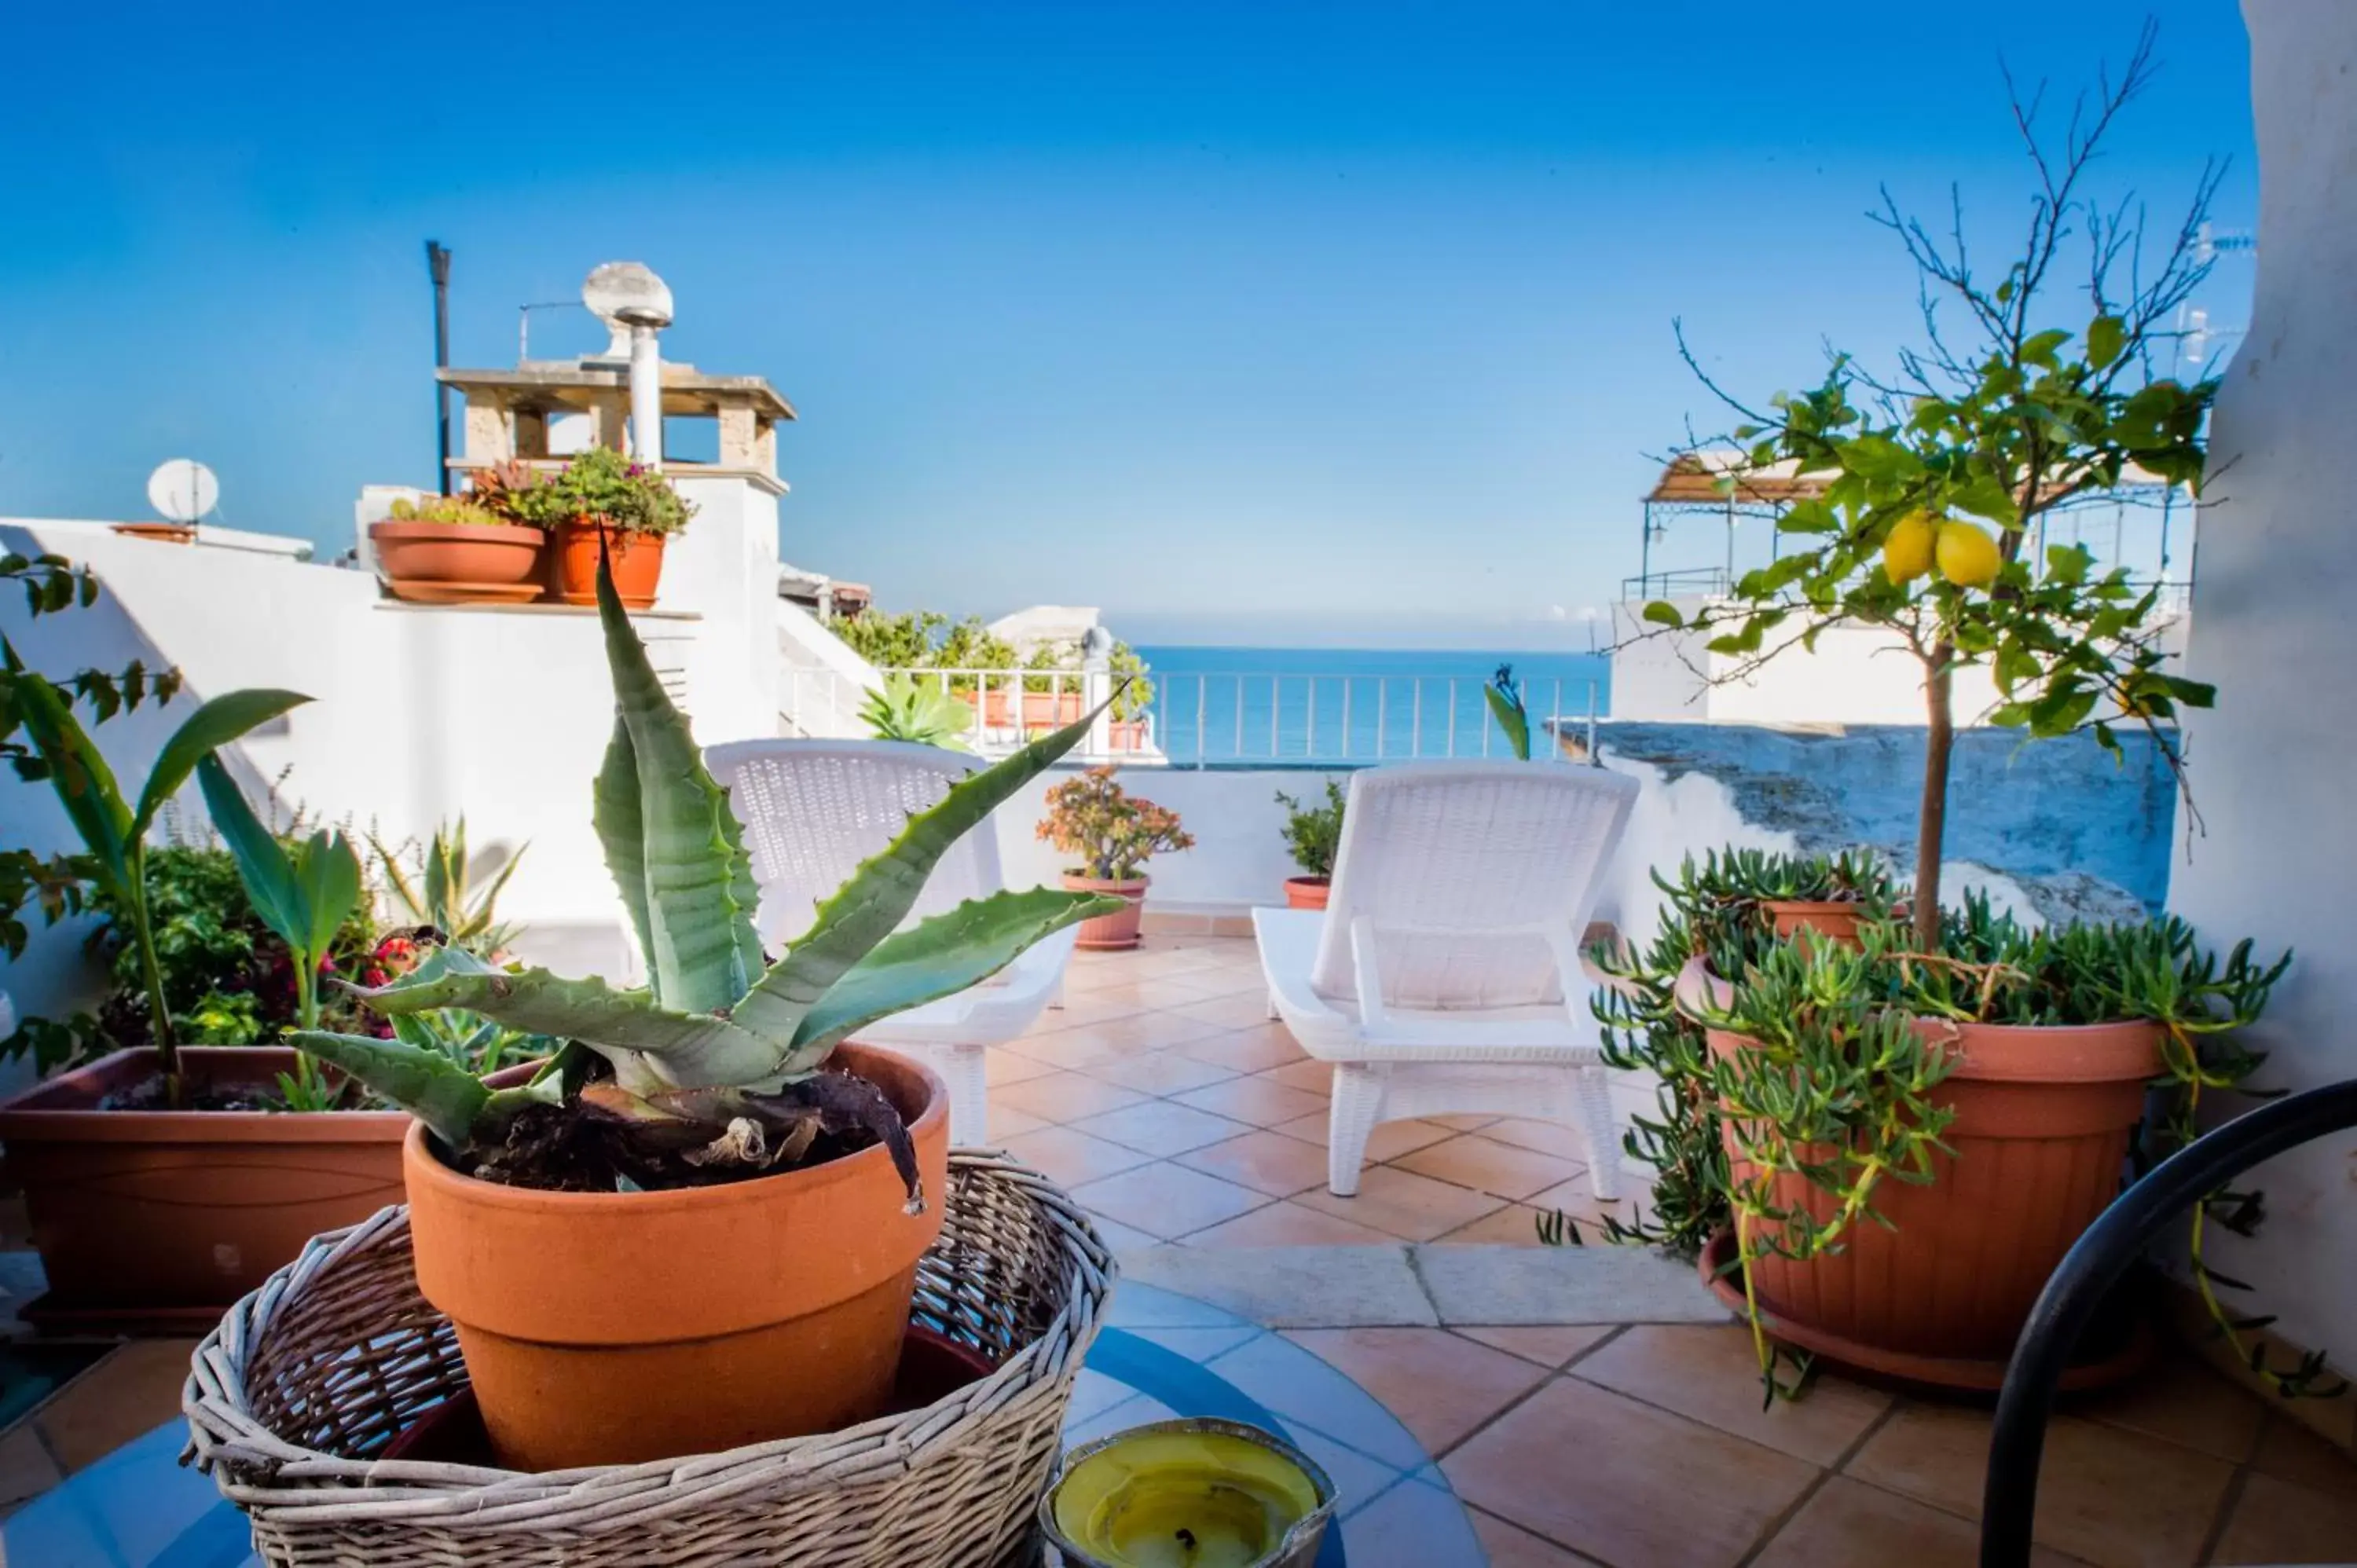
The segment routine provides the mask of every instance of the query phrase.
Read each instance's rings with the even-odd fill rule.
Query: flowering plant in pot
[[[1346,793],[1338,779],[1326,781],[1323,801],[1308,805],[1280,790],[1275,800],[1288,811],[1281,832],[1291,855],[1303,875],[1286,880],[1286,896],[1288,908],[1321,909],[1327,907],[1332,871],[1347,802]]]
[[[393,597],[419,602],[526,601],[537,596],[543,566],[544,531],[517,520],[510,508],[488,503],[509,491],[482,491],[473,496],[394,500],[387,519],[370,524],[369,535],[379,571]]]
[[[576,454],[559,473],[514,494],[512,504],[518,516],[552,532],[554,561],[552,593],[564,603],[585,606],[597,603],[597,579],[603,561],[610,568],[623,606],[633,610],[652,607],[659,585],[665,540],[685,528],[694,510],[655,469],[607,446],[592,446]]]
[[[1049,889],[999,893],[899,930],[940,855],[1086,733],[1077,725],[958,783],[819,908],[810,929],[772,960],[753,923],[758,892],[741,828],[632,632],[608,572],[597,584],[617,703],[616,728],[594,787],[596,825],[651,975],[644,991],[533,970],[501,971],[447,946],[394,982],[358,994],[394,1019],[458,1008],[565,1043],[528,1081],[493,1085],[410,1040],[317,1033],[300,1043],[419,1117],[404,1150],[419,1289],[454,1321],[487,1431],[503,1463],[531,1470],[666,1457],[834,1428],[874,1415],[891,1389],[918,1261],[938,1230],[947,1157],[946,1094],[938,1078],[901,1058],[845,1043],[867,1023],[978,983],[1049,933],[1106,910],[1109,900]]]
[[[1138,945],[1143,905],[1150,881],[1142,869],[1154,854],[1189,850],[1195,841],[1182,828],[1178,815],[1146,799],[1130,796],[1117,782],[1114,765],[1101,765],[1047,790],[1048,816],[1036,826],[1037,836],[1081,860],[1063,875],[1065,888],[1120,899],[1120,907],[1082,926],[1076,940],[1079,947],[1097,950],[1125,950]]]

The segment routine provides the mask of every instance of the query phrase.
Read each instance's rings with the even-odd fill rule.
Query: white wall
[[[2350,373],[2357,320],[2357,8],[2341,0],[2247,0],[2262,201],[2253,320],[2216,406],[2212,462],[2215,506],[2205,510],[2189,673],[2220,686],[2217,709],[2188,716],[2188,750],[2209,833],[2174,875],[2170,902],[2220,947],[2247,935],[2269,951],[2295,945],[2299,957],[2253,1043],[2272,1054],[2257,1082],[2294,1090],[2357,1077],[2357,907],[2350,897],[2357,845],[2349,780],[2357,770],[2357,685],[2348,681],[2357,559],[2349,543],[2348,450],[2357,422],[2357,383]],[[2341,1133],[2275,1160],[2241,1184],[2266,1190],[2268,1217],[2255,1243],[2216,1234],[2219,1267],[2257,1287],[2249,1310],[2279,1314],[2276,1333],[2357,1369],[2357,1135]]]
[[[316,699],[244,741],[229,757],[251,795],[400,843],[464,813],[475,849],[530,844],[502,897],[501,913],[530,926],[522,954],[575,972],[633,973],[619,909],[590,820],[590,785],[612,728],[612,698],[596,612],[563,607],[436,608],[382,600],[371,575],[240,550],[218,550],[124,538],[101,526],[31,522],[0,526],[0,549],[59,553],[91,566],[104,587],[97,607],[29,620],[15,596],[0,602],[0,626],[36,670],[178,666],[188,694],[166,707],[120,716],[92,732],[127,793],[135,796],[157,747],[200,700],[242,687],[287,687]],[[635,618],[651,657],[707,741],[778,732],[775,499],[740,481],[695,481],[698,519],[668,550],[659,610]],[[75,950],[78,929],[46,932],[16,965],[0,964],[0,985],[23,1013],[53,1014],[74,1005],[90,978]],[[0,774],[0,839],[51,853],[77,845],[49,788]],[[190,822],[202,822],[193,787],[181,799]]]

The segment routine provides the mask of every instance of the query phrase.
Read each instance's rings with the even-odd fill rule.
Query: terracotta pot
[[[1927,1038],[1952,1040],[1962,1059],[1932,1097],[1957,1113],[1943,1137],[1953,1154],[1933,1153],[1929,1184],[1882,1181],[1870,1200],[1890,1227],[1858,1221],[1846,1227],[1843,1250],[1800,1262],[1771,1256],[1755,1261],[1752,1278],[1762,1306],[1838,1360],[1889,1371],[1888,1358],[2004,1362],[2034,1301],[2064,1253],[2119,1192],[2131,1132],[2143,1114],[2147,1083],[2161,1070],[2158,1027],[2139,1022],[2047,1028],[1918,1021]],[[1776,1177],[1772,1201],[1829,1220],[1839,1201],[1799,1175]],[[1723,1059],[1746,1046],[1745,1037],[1710,1029],[1706,1036],[1713,1056]],[[1757,1168],[1738,1155],[1731,1128],[1727,1142],[1735,1180],[1752,1179]],[[1720,1282],[1739,1297],[1740,1281]]]
[[[1321,910],[1327,908],[1330,891],[1330,877],[1308,875],[1288,878],[1285,885],[1286,907],[1293,909]]]
[[[1142,908],[1151,879],[1144,876],[1125,880],[1093,878],[1067,871],[1061,882],[1067,891],[1103,894],[1125,899],[1125,907],[1120,911],[1082,920],[1077,928],[1076,946],[1086,950],[1124,950],[1139,946]]]
[[[518,524],[476,525],[389,520],[370,524],[369,532],[380,571],[395,597],[424,602],[462,602],[468,599],[516,599],[537,585],[546,537],[542,529]]]
[[[892,1391],[919,1261],[940,1230],[947,1182],[947,1094],[939,1079],[918,1063],[884,1052],[846,1045],[835,1060],[878,1085],[903,1113],[917,1146],[926,1209],[908,1215],[905,1190],[882,1146],[802,1171],[716,1187],[625,1194],[554,1193],[480,1182],[452,1170],[429,1146],[422,1126],[404,1144],[416,1271],[421,1294],[452,1320],[493,1448],[508,1467],[542,1470],[675,1457],[849,1426],[882,1412]]]
[[[125,522],[111,524],[113,532],[126,536],[157,542],[193,544],[197,537],[197,530],[194,524],[166,522]]]
[[[1109,748],[1115,752],[1143,752],[1146,747],[1146,726],[1144,720],[1112,720],[1109,725]]]
[[[157,1071],[155,1051],[124,1050],[31,1089],[0,1106],[0,1134],[10,1173],[22,1186],[50,1291],[28,1315],[46,1327],[136,1333],[186,1332],[208,1326],[321,1231],[350,1225],[402,1198],[402,1142],[412,1119],[399,1112],[284,1112],[99,1110],[101,1100],[143,1082]],[[184,1080],[192,1087],[274,1088],[276,1074],[293,1070],[296,1053],[284,1047],[188,1047],[180,1050]]]
[[[601,524],[596,519],[577,519],[558,524],[551,549],[554,563],[552,590],[555,598],[573,606],[595,606]],[[665,535],[628,532],[604,527],[617,593],[627,609],[644,610],[653,607],[661,577]]]

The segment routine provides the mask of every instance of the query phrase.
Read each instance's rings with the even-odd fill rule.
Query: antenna
[[[150,475],[145,490],[151,505],[167,521],[192,526],[217,508],[221,489],[215,474],[205,465],[192,458],[173,458],[161,463]]]

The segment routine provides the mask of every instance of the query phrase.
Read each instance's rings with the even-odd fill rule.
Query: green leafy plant
[[[508,526],[512,521],[510,518],[469,498],[433,498],[414,501],[404,498],[392,502],[388,515],[392,521],[465,526]]]
[[[1882,911],[1896,908],[1903,894],[1879,856],[1863,850],[1804,856],[1773,854],[1756,850],[1728,849],[1714,858],[1708,876],[1727,886],[1748,902],[1857,902]]]
[[[1134,881],[1154,854],[1189,850],[1195,841],[1183,831],[1178,815],[1149,800],[1127,794],[1116,780],[1114,767],[1103,764],[1051,787],[1046,794],[1049,814],[1036,827],[1037,837],[1080,859],[1074,873],[1099,880]]]
[[[0,848],[0,951],[12,960],[22,957],[32,932],[22,916],[28,907],[38,908],[46,925],[79,913],[85,908],[88,877],[77,856],[39,854],[26,848]],[[12,552],[0,554],[0,585],[16,584],[23,591],[28,616],[35,618],[94,605],[102,590],[93,574],[56,554],[30,556]],[[96,724],[146,702],[167,703],[180,689],[178,671],[153,671],[136,659],[118,671],[84,668],[53,684],[89,709]],[[17,671],[13,653],[0,671],[0,755],[24,780],[45,778],[46,766],[26,734],[16,692]]]
[[[495,963],[514,937],[516,926],[497,920],[496,903],[524,854],[522,846],[507,856],[483,884],[475,886],[464,816],[449,825],[436,825],[428,843],[418,853],[415,869],[373,835],[369,841],[393,916],[404,924],[432,928],[438,940]]]
[[[167,738],[152,765],[136,803],[126,802],[106,761],[79,721],[67,693],[23,666],[13,647],[0,639],[6,680],[0,699],[31,742],[32,755],[16,759],[19,777],[47,777],[84,846],[78,866],[118,908],[141,966],[142,984],[149,1004],[151,1034],[170,1102],[180,1099],[177,1034],[162,985],[146,899],[147,835],[158,813],[188,777],[213,751],[310,699],[290,692],[255,689],[231,693],[206,702]]]
[[[1307,805],[1281,790],[1275,794],[1276,802],[1286,809],[1288,817],[1281,832],[1294,861],[1307,877],[1330,878],[1338,849],[1348,798],[1340,781],[1328,779],[1322,802]]]
[[[1512,664],[1501,663],[1482,691],[1490,713],[1506,738],[1511,752],[1518,760],[1528,761],[1531,757],[1531,725],[1522,691],[1514,680]]]
[[[888,612],[870,608],[855,618],[832,621],[829,628],[865,660],[884,671],[958,671],[947,678],[952,694],[978,699],[985,682],[992,695],[1005,702],[1017,684],[1026,692],[1043,694],[1060,687],[1053,674],[1061,672],[1060,691],[1075,693],[1082,657],[1077,645],[1041,645],[1026,660],[1013,643],[991,631],[976,615],[956,619],[932,610]],[[1150,712],[1155,695],[1145,661],[1126,643],[1115,640],[1108,656],[1108,669],[1115,689],[1111,712],[1115,720],[1132,720]],[[1006,671],[1010,679],[995,681],[974,671]],[[1011,678],[1019,671],[1026,671],[1019,682]]]
[[[1665,599],[1646,605],[1643,618],[1666,631],[1703,633],[1710,651],[1731,660],[1716,680],[1746,681],[1763,664],[1845,624],[1886,628],[1921,666],[1928,730],[1914,873],[1916,946],[1929,950],[1939,940],[1941,863],[1954,730],[1953,676],[1960,668],[1988,666],[2003,700],[1990,719],[2041,738],[2084,732],[2116,753],[2120,725],[2145,728],[2184,787],[2172,726],[2179,707],[2212,705],[2212,689],[2172,673],[2158,635],[2162,585],[2135,582],[2125,566],[2101,573],[2083,546],[2046,542],[2046,520],[2074,499],[2114,491],[2138,473],[2169,486],[2199,487],[2205,463],[2203,424],[2218,382],[2166,374],[2176,314],[2209,271],[2199,236],[2218,176],[2205,170],[2184,220],[2147,258],[2140,205],[2098,203],[2084,188],[2108,128],[2151,79],[2153,35],[2148,27],[2123,76],[2081,107],[2059,148],[2040,137],[2036,102],[2013,106],[2038,178],[2018,257],[1992,280],[1972,266],[1960,236],[1943,241],[1886,199],[1882,216],[1921,274],[1926,341],[1880,379],[1840,353],[1816,388],[1755,407],[1717,386],[1680,336],[1686,363],[1742,420],[1730,433],[1733,460],[1717,482],[1727,496],[1773,511],[1781,555],[1690,616]],[[2092,255],[2074,289],[2064,268],[2065,242],[2083,233]],[[1942,305],[1961,313],[1971,338],[1953,338]]]
[[[287,947],[293,961],[297,1031],[317,1032],[319,1025],[318,976],[340,929],[361,902],[362,873],[359,856],[341,833],[321,829],[289,845],[262,823],[217,757],[206,756],[197,764],[197,777],[214,825],[233,856],[244,891],[256,915]],[[325,1078],[310,1057],[297,1048],[294,1073],[278,1075],[282,1096],[291,1111],[331,1110],[344,1087]]]
[[[560,472],[529,487],[507,492],[501,504],[523,521],[546,528],[578,520],[599,520],[622,532],[662,536],[683,530],[695,510],[678,495],[660,472],[635,462],[610,447],[592,445],[573,456]]]
[[[886,673],[882,688],[868,693],[859,714],[874,738],[929,745],[959,751],[970,751],[966,739],[974,724],[974,709],[934,682],[898,671]]]
[[[405,977],[357,993],[374,1009],[395,1019],[460,1008],[519,1031],[567,1042],[529,1085],[494,1090],[432,1046],[319,1032],[296,1041],[421,1118],[463,1168],[489,1180],[610,1188],[731,1179],[786,1167],[808,1155],[820,1135],[861,1132],[888,1144],[917,1202],[914,1154],[891,1104],[865,1079],[822,1069],[838,1043],[875,1020],[972,986],[1058,929],[1117,907],[1114,901],[1045,889],[1001,892],[899,930],[941,854],[1085,734],[1086,720],[959,782],[818,908],[813,926],[773,961],[765,956],[752,919],[759,894],[740,826],[651,666],[601,563],[597,598],[616,698],[616,726],[593,789],[597,832],[647,962],[649,986],[632,991],[533,969],[498,971],[456,947],[438,948]]]

